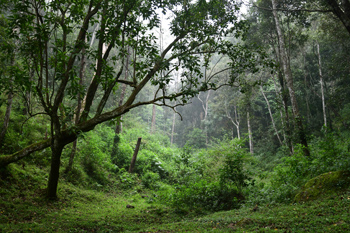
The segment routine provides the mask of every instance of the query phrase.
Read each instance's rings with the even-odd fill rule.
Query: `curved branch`
[[[21,132],[23,132],[23,127],[26,122],[30,119],[38,115],[49,115],[45,112],[38,112],[40,113],[32,114],[26,119],[25,119],[23,123],[22,122],[20,129],[21,127]]]
[[[8,155],[0,157],[0,167],[4,167],[11,163],[15,162],[27,156],[36,151],[38,151],[46,148],[50,146],[51,144],[51,139],[48,139],[37,143],[35,143],[11,155]]]

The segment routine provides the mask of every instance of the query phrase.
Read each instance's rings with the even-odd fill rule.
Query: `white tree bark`
[[[225,107],[224,105],[225,109],[226,117],[230,119],[231,123],[236,127],[237,133],[237,138],[240,139],[240,125],[239,116],[237,112],[237,106],[234,106],[234,111],[235,119],[232,118],[230,113],[228,109],[227,103],[225,100]],[[232,136],[233,138],[233,135]]]
[[[200,93],[197,97],[200,101],[201,102],[204,113],[204,116],[202,121],[205,125],[207,119],[208,111],[209,99],[211,92],[211,91],[210,89],[207,93],[207,95],[204,101],[200,98]],[[206,124],[204,128],[205,132],[206,140],[206,144],[208,144],[208,137],[207,130],[207,126]]]
[[[280,145],[284,145],[283,144],[281,140],[276,126],[272,113],[270,105],[268,100],[263,90],[262,86],[260,86],[260,89],[263,96],[267,104],[268,109],[272,123],[274,129],[277,137],[280,143]]]
[[[250,152],[253,156],[254,151],[253,153],[253,146],[252,137],[252,133],[250,121],[250,114],[248,109],[247,114],[247,124],[248,128],[249,144]]]
[[[325,102],[324,85],[322,70],[322,67],[320,51],[319,44],[317,40],[316,42],[317,52],[318,60],[318,64],[320,80],[321,90],[322,105],[323,113],[324,122],[324,126],[327,127],[327,123],[326,110]]]

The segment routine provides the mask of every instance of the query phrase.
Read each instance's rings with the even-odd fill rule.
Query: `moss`
[[[294,201],[297,202],[317,199],[319,197],[323,195],[332,193],[346,189],[350,187],[350,171],[338,171],[334,172],[328,172],[318,176],[310,180],[304,185],[296,196],[295,195]]]

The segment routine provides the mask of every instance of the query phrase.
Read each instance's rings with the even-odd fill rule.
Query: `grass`
[[[82,189],[62,180],[59,186],[59,200],[55,202],[48,201],[44,198],[47,175],[47,171],[31,166],[27,166],[23,169],[16,165],[12,165],[10,175],[6,171],[1,175],[0,186],[0,232],[350,232],[350,190],[340,192],[322,198],[318,200],[301,203],[275,205],[271,206],[259,206],[255,212],[251,207],[242,207],[241,209],[214,213],[205,215],[200,215],[194,211],[180,212],[165,205],[152,202],[152,192],[140,189],[125,190],[123,191],[112,189],[107,192]],[[127,204],[136,208],[126,208]]]
[[[350,192],[345,192],[336,196],[329,196],[321,200],[313,201],[305,203],[284,204],[272,206],[260,206],[255,212],[252,208],[244,207],[238,210],[234,210],[215,213],[194,219],[184,221],[180,223],[164,225],[158,228],[159,230],[172,229],[180,229],[191,232],[245,232],[350,232]],[[146,231],[151,230],[146,228]]]

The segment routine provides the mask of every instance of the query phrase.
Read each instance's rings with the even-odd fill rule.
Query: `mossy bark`
[[[5,167],[9,164],[15,162],[16,162],[25,157],[36,151],[38,151],[46,148],[50,146],[51,144],[51,139],[48,139],[31,145],[13,154],[0,157],[0,167]]]

